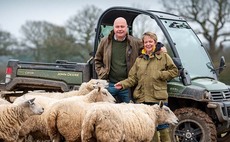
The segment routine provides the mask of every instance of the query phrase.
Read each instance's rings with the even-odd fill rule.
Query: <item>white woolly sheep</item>
[[[143,104],[111,104],[107,103],[105,104],[96,104],[88,110],[86,114],[82,124],[82,128],[81,137],[83,142],[92,141],[97,140],[95,141],[108,142],[106,141],[115,142],[119,142],[123,141],[128,142],[150,142],[154,136],[156,125],[166,123],[172,124],[176,124],[178,122],[178,118],[175,115],[167,106],[163,106],[163,102],[159,105],[155,105],[151,106]]]
[[[49,111],[49,115],[47,119],[47,123],[49,135],[51,140],[53,140],[53,142],[60,141],[60,137],[62,136],[64,137],[66,141],[73,141],[79,139],[80,141],[81,126],[84,116],[89,105],[88,104],[95,102],[107,102],[114,103],[115,101],[114,97],[109,93],[107,89],[101,88],[103,89],[98,88],[100,89],[95,89],[88,94],[84,96],[78,96],[72,97],[72,99],[68,98],[63,101],[56,103],[51,107]],[[80,98],[85,101],[80,101],[79,98]]]
[[[98,87],[106,87],[104,88],[108,87],[108,82],[106,80],[98,79],[92,79],[88,82],[86,82],[82,83],[78,90],[74,90],[67,92],[59,93],[61,92],[59,92],[30,92],[26,94],[33,95],[39,95],[53,98],[58,99],[66,98],[69,97],[74,96],[78,96],[87,94],[94,89]]]
[[[20,128],[22,123],[31,116],[34,115],[39,115],[43,113],[44,109],[40,106],[34,103],[34,99],[31,99],[17,104],[1,105],[0,106],[0,139],[4,141],[12,142],[16,142],[18,138]]]
[[[16,99],[15,100],[13,104],[16,104],[22,100],[27,99],[36,98],[34,102],[38,104],[44,108],[44,113],[40,115],[35,115],[28,118],[21,126],[21,128],[19,132],[19,140],[17,141],[22,141],[27,138],[30,134],[31,132],[31,135],[33,138],[34,139],[42,138],[44,140],[48,138],[49,140],[49,137],[44,137],[44,135],[42,135],[44,132],[44,130],[46,134],[47,133],[45,127],[46,129],[46,123],[43,118],[45,116],[45,112],[48,110],[51,105],[59,101],[61,99],[57,99],[44,96],[34,95],[30,94],[26,94]]]

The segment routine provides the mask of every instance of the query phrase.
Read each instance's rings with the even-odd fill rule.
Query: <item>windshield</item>
[[[176,47],[178,53],[181,59],[182,64],[185,69],[189,72],[191,78],[202,77],[209,77],[216,78],[216,75],[214,71],[213,72],[213,67],[209,58],[205,50],[201,44],[201,43],[190,27],[187,23],[182,21],[162,20],[163,23],[170,35]]]

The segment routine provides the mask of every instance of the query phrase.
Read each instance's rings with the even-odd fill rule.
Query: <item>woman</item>
[[[135,103],[142,103],[150,105],[158,104],[161,99],[167,106],[168,99],[167,86],[167,81],[170,80],[178,75],[178,70],[171,58],[166,52],[157,52],[157,37],[155,33],[147,32],[143,34],[142,40],[144,47],[141,52],[141,54],[136,60],[134,64],[129,73],[128,78],[119,82],[115,84],[115,89],[125,89],[137,85],[134,91],[133,96]],[[169,142],[170,140],[169,132],[167,124],[157,126],[160,133],[160,138],[162,142]]]

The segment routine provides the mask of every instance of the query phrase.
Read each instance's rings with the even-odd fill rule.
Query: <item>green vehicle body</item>
[[[225,66],[224,58],[221,58],[219,69],[215,69],[208,54],[197,36],[186,21],[182,18],[176,15],[163,12],[148,10],[144,10],[126,7],[112,7],[103,12],[98,21],[96,28],[96,34],[94,44],[94,49],[93,53],[95,54],[101,38],[107,35],[111,31],[114,19],[120,16],[126,18],[131,36],[133,32],[133,23],[139,15],[144,15],[155,21],[163,34],[165,39],[167,42],[166,46],[169,54],[180,71],[180,76],[168,82],[169,106],[179,118],[179,124],[175,126],[170,126],[172,141],[185,142],[191,142],[195,141],[206,142],[230,142],[230,130],[229,126],[230,122],[230,87],[222,82],[218,81],[218,76]],[[63,92],[75,89],[81,85],[81,83],[97,77],[94,67],[93,57],[86,63],[79,63],[64,61],[58,61],[55,63],[36,63],[22,62],[15,60],[10,60],[7,67],[12,67],[12,73],[6,77],[6,81],[1,90],[13,91],[22,90],[32,90],[43,89],[49,91],[59,91]]]
[[[56,63],[52,63],[30,62],[26,62],[12,59],[8,61],[5,83],[1,85],[1,90],[10,91],[22,91],[24,92],[17,94],[19,95],[32,90],[40,90],[53,91],[66,92],[72,90],[78,89],[78,88],[82,83],[90,80],[92,67],[91,67],[90,63],[82,63],[70,62],[61,60],[57,60]],[[16,93],[13,94],[16,95]]]

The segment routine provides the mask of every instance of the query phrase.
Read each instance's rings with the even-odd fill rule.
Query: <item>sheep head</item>
[[[114,97],[108,92],[108,90],[102,87],[99,87],[95,89],[89,93],[89,96],[91,96],[91,100],[93,100],[93,102],[107,102],[114,103],[116,101]]]
[[[26,108],[24,109],[29,109],[32,116],[33,115],[39,115],[43,113],[44,112],[44,108],[39,105],[34,103],[35,98],[31,99],[25,101],[20,104]]]
[[[109,83],[108,82],[107,80],[99,79],[92,79],[88,82],[89,86],[90,84],[92,88],[96,88],[101,87],[108,88]]]
[[[99,87],[109,88],[108,87],[109,83],[105,80],[99,79],[91,79],[91,80],[87,82],[83,82],[80,87],[79,90],[80,94],[83,95],[87,94],[91,91]]]
[[[153,106],[156,110],[157,120],[158,124],[162,124],[166,123],[174,125],[176,125],[178,122],[179,121],[175,114],[171,111],[169,107],[165,106],[161,100],[158,106],[158,104],[157,104]]]

